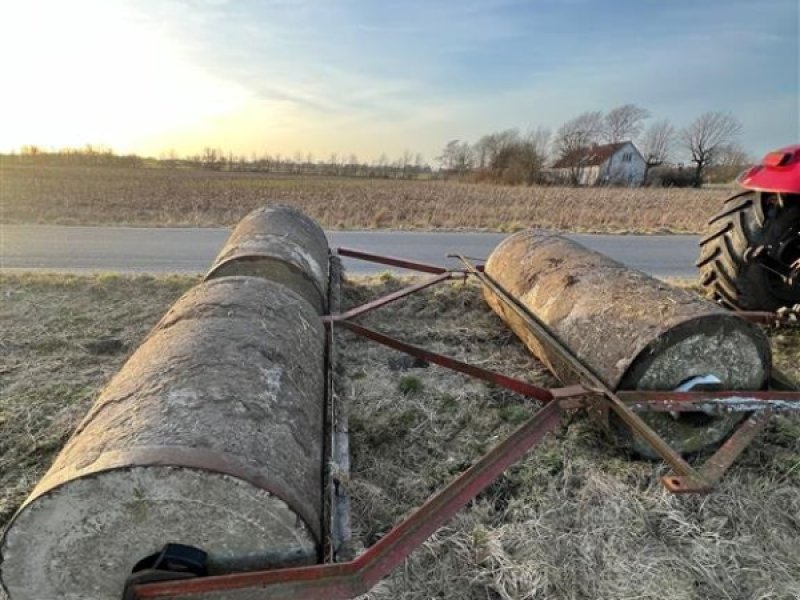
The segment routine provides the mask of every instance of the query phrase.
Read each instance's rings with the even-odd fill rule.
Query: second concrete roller
[[[696,379],[711,376],[722,389],[758,390],[764,386],[770,374],[771,354],[767,337],[759,328],[688,291],[676,288],[627,267],[561,236],[544,232],[528,231],[509,236],[493,252],[486,263],[485,272],[549,327],[572,350],[574,354],[612,389],[673,390]],[[663,413],[643,413],[642,417],[679,452],[690,453],[719,442],[727,436],[741,417],[735,415],[722,417],[686,412],[677,417]],[[532,351],[565,383],[576,383],[574,376],[555,354],[537,340],[518,316],[487,289],[486,300]],[[619,441],[646,456],[654,455],[644,442],[631,436],[619,423],[615,423]]]

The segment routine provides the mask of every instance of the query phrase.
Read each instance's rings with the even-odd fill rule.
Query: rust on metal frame
[[[187,599],[200,598],[207,594],[218,594],[246,589],[251,590],[249,598],[293,600],[343,600],[365,593],[405,560],[415,549],[545,436],[559,425],[562,409],[557,401],[547,404],[524,424],[482,457],[477,462],[435,495],[359,557],[347,563],[262,571],[138,585],[134,589],[134,597],[139,600],[177,598]]]
[[[352,321],[339,321],[338,325],[342,326],[360,336],[434,364],[445,367],[500,386],[525,396],[534,398],[544,402],[548,402],[554,399],[553,391],[489,370],[459,361],[456,359],[415,346],[352,322]],[[585,394],[584,388],[576,388],[576,396]]]
[[[355,259],[398,267],[406,269],[435,274],[441,274],[450,271],[447,268],[436,265],[394,257],[379,255],[347,248],[340,247],[336,249],[338,255]]]
[[[669,475],[662,478],[662,482],[672,493],[691,493],[706,492],[718,482],[736,459],[765,427],[772,415],[769,409],[751,413],[748,417],[705,463],[700,470],[707,487],[698,487],[696,482],[677,475]]]
[[[721,414],[735,412],[749,412],[769,409],[774,412],[796,411],[800,410],[800,392],[770,390],[766,391],[712,391],[678,392],[640,391],[618,391],[617,394],[633,411],[676,412],[695,411]]]
[[[441,282],[457,278],[459,275],[448,270],[433,277],[418,283],[381,297],[359,306],[349,309],[342,313],[334,315],[327,315],[323,317],[323,322],[327,323],[340,321],[354,318],[432,286]]]

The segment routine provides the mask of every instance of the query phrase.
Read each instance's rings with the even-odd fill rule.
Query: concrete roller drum
[[[283,205],[271,205],[256,210],[248,214],[238,225],[215,260],[206,276],[206,280],[233,275],[244,275],[265,278],[285,285],[305,298],[320,314],[324,312],[327,304],[329,277],[329,246],[324,232],[317,223],[295,208]]]
[[[768,340],[762,331],[711,302],[700,299],[693,293],[670,286],[555,234],[530,231],[509,236],[493,251],[486,264],[486,273],[554,331],[573,353],[612,389],[673,390],[697,377],[713,375],[724,389],[758,390],[764,386],[770,376],[771,356]],[[639,415],[679,452],[691,453],[723,440],[742,417],[736,415],[719,417],[695,413],[683,413],[679,416],[653,412]],[[513,312],[507,309],[492,292],[486,289],[486,300],[532,351],[566,384],[577,382],[569,368],[551,351],[540,343]],[[631,435],[621,423],[611,419],[619,442],[646,456],[653,456],[649,446]]]
[[[166,542],[186,544],[208,551],[210,573],[317,563],[322,534],[322,478],[325,378],[324,370],[325,330],[317,313],[301,296],[281,285],[253,277],[227,277],[204,283],[187,292],[170,310],[106,388],[51,467],[9,525],[1,546],[0,578],[12,600],[118,600],[126,578],[139,560],[160,550]]]

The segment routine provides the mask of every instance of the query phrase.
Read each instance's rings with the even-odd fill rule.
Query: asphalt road
[[[229,235],[229,229],[153,228],[15,225],[0,225],[0,268],[6,271],[19,270],[38,270],[62,272],[204,273]],[[398,256],[436,264],[456,264],[444,257],[454,252],[484,259],[506,234],[455,232],[341,231],[329,231],[328,235],[331,246],[353,248],[379,254]],[[659,277],[691,278],[695,276],[694,261],[696,257],[698,236],[678,235],[646,236],[627,235],[623,236],[574,234],[569,237],[630,266]],[[349,272],[363,274],[387,270],[384,266],[347,259],[345,265]]]

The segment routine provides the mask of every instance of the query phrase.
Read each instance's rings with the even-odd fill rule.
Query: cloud
[[[580,112],[633,101],[681,125],[707,109],[729,110],[744,120],[747,142],[758,151],[797,130],[797,3],[793,0],[771,0],[754,6],[741,0],[696,2],[676,0],[666,3],[539,0],[465,0],[458,3],[417,0],[395,3],[349,0],[333,3],[287,0],[264,1],[180,0],[144,3],[129,0],[121,4],[140,27],[170,41],[195,72],[238,94],[245,101],[202,124],[180,128],[181,140],[206,138],[206,144],[260,148],[282,144],[319,153],[356,151],[361,154],[397,153],[408,147],[433,157],[449,138],[474,139],[489,131],[511,127],[552,126]]]

